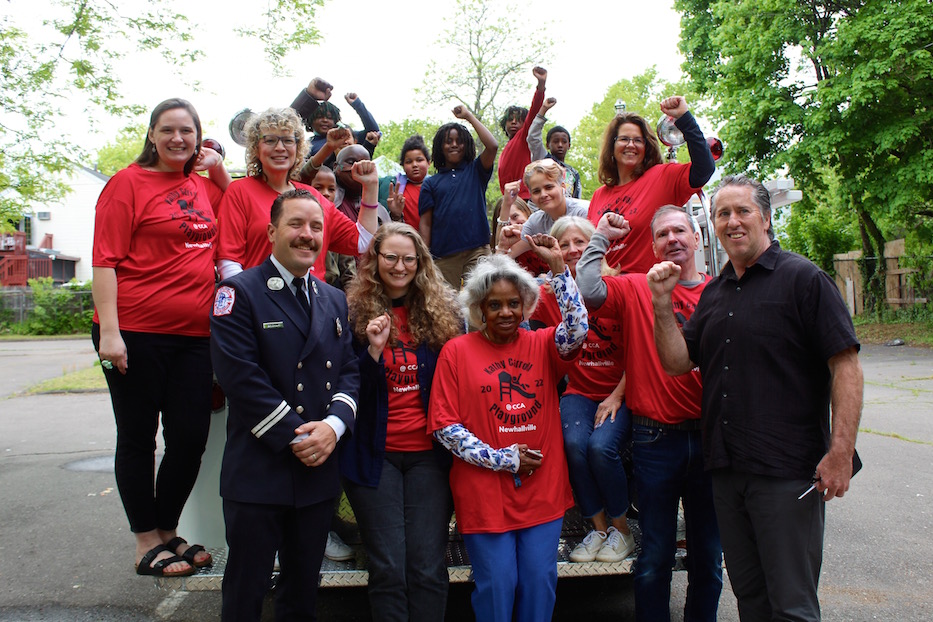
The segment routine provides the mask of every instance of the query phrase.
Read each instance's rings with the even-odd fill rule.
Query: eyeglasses
[[[416,266],[419,257],[418,255],[408,255],[402,256],[392,253],[383,253],[379,252],[378,254],[383,258],[388,265],[393,266],[397,264],[400,259],[406,267]]]
[[[618,136],[614,139],[616,143],[620,143],[624,145],[632,144],[636,146],[641,146],[645,144],[644,139],[639,137]]]
[[[294,136],[291,136],[263,135],[260,140],[265,145],[272,148],[276,147],[279,141],[281,142],[285,148],[296,146],[297,140]]]

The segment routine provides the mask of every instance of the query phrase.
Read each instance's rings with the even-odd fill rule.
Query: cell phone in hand
[[[540,460],[543,458],[543,454],[540,450],[532,449],[527,449],[526,454],[536,459]]]

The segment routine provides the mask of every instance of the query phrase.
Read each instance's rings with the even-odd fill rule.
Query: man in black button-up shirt
[[[848,491],[862,400],[862,372],[858,357],[859,346],[849,314],[833,281],[806,258],[782,250],[773,238],[769,192],[760,183],[738,175],[724,178],[713,199],[713,219],[716,233],[730,259],[719,278],[706,287],[695,312],[680,333],[672,315],[670,297],[680,270],[672,264],[659,264],[648,273],[655,311],[655,340],[666,372],[677,375],[699,365],[703,379],[702,414],[705,464],[712,471],[714,498],[727,568],[742,620],[820,620],[817,586],[821,566],[825,502]],[[815,479],[817,493],[801,496]]]

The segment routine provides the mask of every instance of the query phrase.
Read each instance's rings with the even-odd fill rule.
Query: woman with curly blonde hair
[[[435,267],[430,252],[417,231],[409,225],[393,222],[382,225],[359,265],[358,274],[348,290],[351,324],[360,352],[361,385],[357,420],[353,435],[340,448],[340,460],[345,489],[355,514],[369,558],[369,594],[373,620],[444,620],[448,581],[445,558],[451,502],[448,481],[450,454],[435,445],[427,429],[427,406],[439,351],[446,342],[463,332],[464,324],[456,295]]]
[[[339,211],[316,190],[296,180],[308,146],[302,121],[292,108],[270,108],[253,118],[246,128],[247,139],[246,154],[247,177],[231,183],[218,210],[221,215],[218,248],[218,267],[223,278],[228,278],[241,271],[261,264],[271,253],[271,244],[267,235],[267,226],[270,221],[270,208],[276,197],[287,190],[299,188],[310,191],[323,207],[325,216],[324,246],[312,271],[323,280],[325,272],[325,256],[328,249],[354,256],[365,251],[378,224],[374,210],[362,210],[356,224]]]

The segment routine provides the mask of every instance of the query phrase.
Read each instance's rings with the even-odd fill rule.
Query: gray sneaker
[[[570,562],[591,562],[597,559],[597,553],[607,540],[607,533],[602,531],[592,530],[573,550],[570,555]]]
[[[632,534],[624,534],[613,527],[610,527],[607,532],[607,539],[595,556],[596,561],[603,562],[619,562],[627,558],[635,550],[635,541]]]
[[[335,561],[346,561],[354,558],[355,554],[352,548],[343,542],[341,538],[333,531],[329,530],[324,555],[329,559]]]

